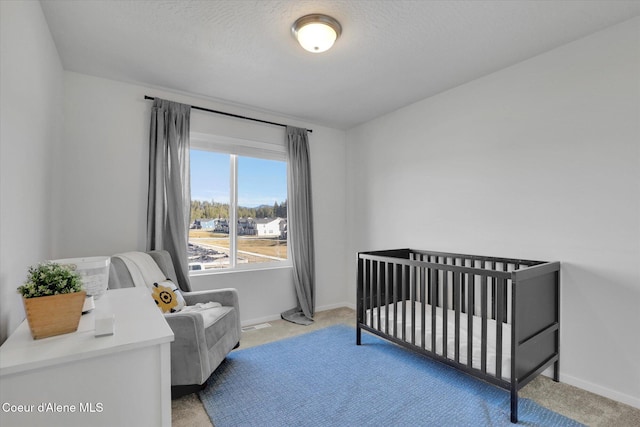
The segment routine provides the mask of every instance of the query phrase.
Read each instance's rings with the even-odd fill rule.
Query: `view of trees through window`
[[[287,260],[287,213],[286,162],[191,149],[191,217],[189,235],[189,270],[200,270],[230,268],[253,263],[278,262]]]

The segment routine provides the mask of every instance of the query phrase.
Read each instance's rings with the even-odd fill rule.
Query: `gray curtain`
[[[287,127],[288,187],[288,236],[293,267],[293,276],[298,306],[281,314],[282,318],[295,323],[307,325],[312,323],[315,309],[315,283],[314,248],[312,202],[308,138],[306,129]]]
[[[186,291],[191,291],[188,273],[187,247],[188,243],[188,227],[190,219],[190,191],[189,158],[190,106],[156,98],[153,103],[151,115],[149,164],[149,181],[147,223],[147,251],[165,249],[171,254],[180,288]]]

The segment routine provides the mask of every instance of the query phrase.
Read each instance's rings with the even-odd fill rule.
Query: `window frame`
[[[218,135],[190,132],[190,149],[226,154],[230,154],[229,235],[229,244],[230,266],[226,268],[195,270],[189,270],[189,276],[199,276],[213,274],[231,274],[240,272],[266,270],[285,268],[292,268],[292,265],[288,232],[287,235],[287,259],[282,261],[270,261],[257,263],[237,264],[237,257],[238,237],[237,232],[238,210],[238,157],[248,157],[266,160],[284,161],[288,172],[289,167],[284,144],[281,145],[260,141]]]

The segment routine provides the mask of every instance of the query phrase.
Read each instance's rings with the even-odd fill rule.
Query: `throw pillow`
[[[164,313],[171,313],[179,311],[187,305],[178,287],[171,281],[167,279],[167,280],[155,283],[151,286],[152,296],[160,310]]]

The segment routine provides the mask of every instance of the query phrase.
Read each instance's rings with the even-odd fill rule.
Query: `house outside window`
[[[252,141],[192,133],[190,158],[191,180],[191,211],[188,254],[190,274],[286,266],[290,265],[287,241],[287,194],[286,159],[283,147]]]

